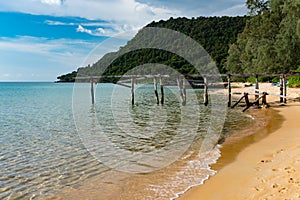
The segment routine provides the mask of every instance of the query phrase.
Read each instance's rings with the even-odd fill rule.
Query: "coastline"
[[[278,106],[272,100],[272,109],[260,110],[270,116],[269,122],[259,121],[255,123],[266,123],[260,127],[256,125],[233,135],[226,139],[221,148],[221,157],[218,161],[212,168],[217,171],[216,175],[211,177],[202,185],[192,188],[178,198],[179,200],[220,199],[270,199],[279,198],[296,199],[300,198],[300,193],[298,191],[300,187],[300,172],[295,169],[300,169],[300,148],[299,144],[300,140],[300,133],[296,133],[299,128],[297,118],[300,119],[300,103],[290,103],[285,106]],[[256,131],[254,135],[248,131]],[[243,138],[243,134],[248,134]]]
[[[233,174],[237,171],[243,171],[236,167],[230,168],[229,175],[216,184],[216,180],[218,181],[221,172],[221,178],[224,170],[236,162],[240,163],[239,159],[240,153],[249,148],[254,144],[264,139],[266,139],[281,127],[284,118],[281,111],[289,107],[289,104],[280,108],[275,108],[278,104],[273,101],[279,100],[277,97],[273,99],[268,97],[268,102],[273,102],[272,106],[276,109],[258,109],[251,107],[245,114],[251,116],[255,119],[254,124],[249,125],[249,127],[240,131],[237,131],[228,137],[221,145],[221,155],[216,164],[212,164],[210,169],[217,173],[215,176],[210,175],[203,186],[201,181],[195,180],[193,181],[200,184],[198,184],[191,186],[183,193],[175,193],[179,195],[171,199],[181,199],[206,199],[218,199],[218,197],[208,195],[213,194],[220,194],[219,199],[252,199],[252,198],[227,196],[222,195],[229,192],[222,187],[232,183],[232,179],[240,180],[245,176]],[[84,198],[89,199],[142,199],[149,197],[164,199],[168,199],[161,196],[153,195],[152,191],[148,189],[141,196],[135,191],[142,191],[146,186],[150,184],[150,180],[156,180],[166,181],[168,177],[164,177],[164,180],[159,179],[166,174],[157,172],[149,177],[138,176],[133,177],[132,180],[122,176],[119,174],[109,175],[108,177],[124,177],[120,179],[113,181],[109,180],[105,181],[100,177],[95,177],[90,181],[85,182],[79,186],[74,187],[68,187],[57,193],[52,197],[56,198],[67,199],[69,198],[80,199]],[[167,187],[164,189],[172,191],[182,183],[181,178],[173,186]],[[169,173],[174,173],[168,178],[174,178],[176,174],[176,169],[173,171],[169,168],[165,170]],[[201,188],[210,188],[210,193],[206,194],[201,193]],[[240,192],[235,189],[240,188],[241,184],[235,184],[235,188],[230,188],[235,192],[233,193]],[[252,188],[260,190],[261,184],[259,187],[253,186],[246,187],[253,193]],[[253,179],[254,175],[248,176],[247,174],[247,179],[249,180]],[[267,162],[257,162],[260,163],[269,163],[269,159],[265,159]],[[124,183],[128,189],[124,189],[122,183]],[[182,173],[186,177],[187,177],[187,173]],[[242,110],[242,108],[235,108],[238,110]],[[192,178],[197,177],[196,173]],[[103,189],[107,194],[102,193]],[[243,90],[240,87],[238,91]],[[200,175],[203,173],[199,172],[197,173]],[[225,170],[225,174],[229,172]],[[278,184],[273,186],[275,187],[280,184]],[[110,193],[115,195],[109,195]]]

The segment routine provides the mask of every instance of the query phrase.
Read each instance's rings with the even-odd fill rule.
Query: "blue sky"
[[[0,1],[0,81],[54,81],[58,75],[70,72],[89,63],[93,63],[103,55],[109,51],[119,49],[118,45],[124,45],[134,34],[137,30],[152,21],[173,17],[224,16],[222,15],[230,16],[243,15],[247,13],[245,2],[247,0],[154,0],[150,1],[146,0],[15,0],[11,1]],[[120,38],[117,45],[115,45],[115,49],[103,49],[93,56],[93,59],[85,60],[95,47],[103,42],[115,37]]]

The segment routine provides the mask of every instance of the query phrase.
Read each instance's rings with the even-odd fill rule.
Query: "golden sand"
[[[273,111],[278,112],[272,114],[269,123],[262,129],[258,128],[258,132],[254,134],[239,140],[234,135],[223,144],[222,155],[217,165],[213,166],[219,172],[204,183],[206,184],[193,188],[178,199],[183,200],[225,200],[268,199],[272,200],[287,199],[295,200],[300,199],[300,102],[290,102],[284,106],[280,106],[276,101],[280,98],[275,96],[270,96],[268,99],[272,106]],[[294,89],[288,89],[288,96],[298,101],[300,90]],[[270,86],[270,83],[260,87],[271,87],[264,89],[278,94],[278,88]],[[241,91],[240,87],[238,91]],[[248,88],[242,90],[248,90]]]

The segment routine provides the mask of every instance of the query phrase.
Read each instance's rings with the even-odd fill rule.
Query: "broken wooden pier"
[[[175,75],[160,75],[162,74],[154,75],[134,75],[112,76],[101,76],[79,77],[76,78],[76,81],[83,82],[89,81],[91,84],[91,98],[92,104],[95,104],[94,84],[100,82],[104,78],[123,78],[115,84],[126,87],[131,89],[131,104],[134,105],[135,103],[134,95],[135,90],[134,86],[139,80],[148,79],[153,79],[154,92],[156,104],[159,105],[159,104],[163,105],[165,101],[164,92],[164,79],[169,78],[174,79],[178,86],[178,90],[182,105],[185,106],[187,101],[186,92],[186,88],[188,83],[192,83],[193,81],[198,82],[202,89],[204,94],[203,103],[206,107],[209,103],[209,87],[212,87],[208,80],[213,77],[218,77],[223,79],[223,80],[227,79],[227,83],[223,85],[223,89],[227,86],[228,101],[227,104],[229,108],[234,108],[243,100],[245,100],[246,106],[243,110],[244,112],[252,106],[259,106],[261,101],[263,106],[267,105],[267,95],[275,95],[273,94],[269,94],[268,91],[263,91],[259,90],[259,77],[279,77],[279,96],[279,102],[283,103],[287,103],[287,81],[286,81],[289,76],[300,76],[300,73],[290,73],[286,74],[222,74],[216,75],[204,74],[198,75],[200,74]],[[254,94],[243,93],[240,99],[232,106],[232,82],[233,78],[248,78],[250,77],[255,77],[255,86]],[[158,79],[159,81],[161,98],[159,100],[158,87]],[[249,95],[254,95],[255,97],[253,102],[250,102]],[[199,82],[199,79],[204,80]]]

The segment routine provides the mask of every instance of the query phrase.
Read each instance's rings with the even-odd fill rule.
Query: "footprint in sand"
[[[276,155],[277,154],[284,152],[284,149],[279,149],[281,150],[276,151]]]
[[[264,190],[262,189],[257,186],[255,187],[254,187],[256,191],[259,191],[257,192]]]
[[[291,167],[285,167],[284,169],[286,172],[290,174],[290,173],[294,173],[297,171]]]
[[[283,193],[287,192],[288,189],[284,187],[279,190],[278,191],[279,193]]]
[[[261,160],[261,163],[269,163],[273,161],[269,159],[264,159],[266,160]]]
[[[295,182],[296,181],[292,178],[290,178],[288,182],[289,183],[294,184]]]

